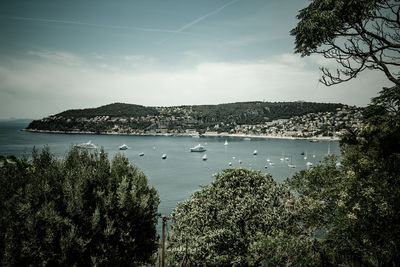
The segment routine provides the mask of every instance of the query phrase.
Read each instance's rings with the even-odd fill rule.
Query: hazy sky
[[[384,86],[390,85],[380,72],[363,73],[356,81],[328,88],[317,82],[320,75],[318,67],[333,64],[315,56],[304,58],[294,54],[294,39],[288,33],[297,23],[296,16],[299,10],[310,3],[306,0],[121,0],[116,1],[102,0],[1,0],[0,8],[0,120],[12,117],[23,118],[40,118],[73,108],[95,107],[115,102],[133,103],[149,106],[165,106],[191,104],[213,104],[243,101],[292,101],[299,100],[325,102],[335,102],[363,106]]]

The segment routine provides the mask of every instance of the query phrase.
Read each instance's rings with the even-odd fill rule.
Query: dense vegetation
[[[295,201],[294,195],[284,186],[276,183],[271,175],[263,175],[259,172],[243,169],[228,169],[215,176],[215,181],[194,194],[191,200],[180,203],[171,215],[172,225],[169,234],[169,260],[171,265],[182,260],[186,256],[190,262],[203,264],[209,266],[230,266],[234,265],[245,266],[250,259],[254,265],[260,263],[257,259],[264,252],[260,250],[259,244],[263,237],[273,235],[280,230],[287,235],[299,235],[303,234],[296,215],[291,206]]]
[[[93,109],[69,110],[41,120],[36,120],[30,123],[27,129],[45,130],[54,131],[88,131],[96,133],[123,130],[123,132],[153,130],[161,128],[167,129],[170,131],[177,130],[196,129],[201,132],[205,132],[207,128],[212,128],[216,125],[219,125],[218,131],[229,131],[236,125],[250,124],[249,125],[262,123],[277,119],[285,119],[310,113],[325,112],[334,112],[338,108],[342,107],[342,104],[315,103],[309,102],[242,102],[226,104],[170,107],[160,107],[154,108],[128,104],[117,103],[108,105]]]
[[[316,103],[310,102],[243,102],[227,104],[195,106],[192,107],[195,118],[201,122],[196,128],[205,129],[219,123],[222,131],[229,131],[233,125],[241,125],[246,124],[251,125],[258,124],[278,119],[287,119],[296,116],[301,116],[309,113],[326,112],[334,112],[338,108],[344,106],[340,104]]]
[[[123,155],[116,155],[110,163],[104,151],[90,153],[86,151],[72,148],[64,159],[58,159],[49,153],[49,149],[43,149],[41,153],[34,151],[31,160],[8,157],[0,157],[0,261],[2,266],[90,266],[94,265],[109,266],[136,266],[149,261],[157,246],[156,228],[159,199],[155,189],[148,186],[145,175],[129,163]]]
[[[79,109],[69,110],[60,113],[55,116],[61,116],[67,119],[76,118],[80,118],[84,117],[86,118],[90,118],[98,116],[124,117],[137,117],[151,115],[157,115],[158,113],[156,109],[151,107],[145,107],[140,105],[119,103],[115,103],[106,105],[96,108]]]

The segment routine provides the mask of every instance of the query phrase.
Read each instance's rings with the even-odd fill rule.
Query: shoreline
[[[278,135],[263,135],[241,134],[230,134],[226,132],[221,133],[211,132],[207,132],[199,136],[202,137],[216,137],[245,138],[270,139],[276,139],[299,140],[309,140],[310,142],[317,141],[340,141],[339,137],[316,136],[310,137],[298,137]],[[99,135],[111,135],[142,136],[175,136],[196,137],[196,135],[187,133],[181,133],[177,134],[171,133],[123,133],[101,132],[79,131],[55,131],[47,130],[25,129],[21,129],[21,131],[24,131],[36,133],[64,134],[76,134]]]

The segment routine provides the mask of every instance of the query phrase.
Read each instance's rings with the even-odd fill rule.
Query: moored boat
[[[203,152],[207,150],[200,144],[197,145],[197,146],[190,148],[190,151],[193,152]]]
[[[75,147],[82,148],[91,149],[95,149],[98,147],[95,145],[89,140],[87,143],[76,144]]]
[[[127,150],[129,148],[126,144],[122,144],[124,145],[119,146],[119,150]]]

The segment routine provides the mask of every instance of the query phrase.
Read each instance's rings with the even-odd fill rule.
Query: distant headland
[[[265,138],[283,138],[337,140],[348,130],[357,130],[363,127],[361,112],[362,108],[336,103],[320,103],[298,101],[294,102],[243,102],[214,105],[203,105],[163,107],[147,107],[133,104],[115,103],[95,108],[69,110],[38,120],[32,121],[25,130],[35,132],[89,134],[149,135],[200,136],[227,136]]]

